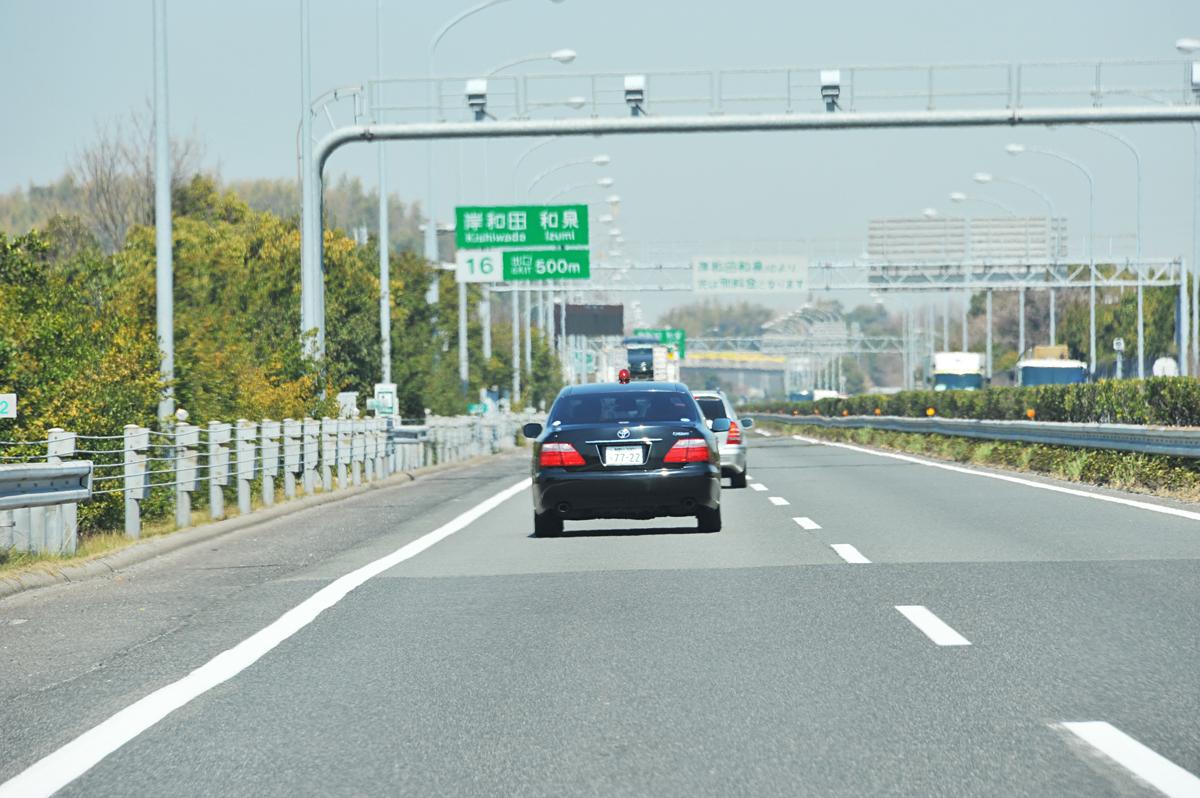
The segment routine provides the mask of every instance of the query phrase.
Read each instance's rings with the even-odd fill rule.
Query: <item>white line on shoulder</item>
[[[494,495],[440,527],[393,552],[337,579],[260,631],[210,660],[183,678],[142,698],[37,762],[0,786],[0,798],[38,798],[52,795],[172,712],[249,667],[274,648],[312,622],[320,613],[336,604],[349,593],[373,577],[418,554],[468,525],[513,496],[529,488],[532,480],[528,478]]]
[[[1171,798],[1180,798],[1200,796],[1200,778],[1187,771],[1108,723],[1102,721],[1065,722],[1061,726],[1163,793]]]
[[[990,478],[1035,488],[1096,500],[1129,506],[1156,512],[1200,521],[1200,513],[1118,497],[1108,496],[1060,486],[1047,484],[1008,475],[990,473],[948,464],[929,461],[914,457],[888,452],[883,452],[863,447],[800,436],[792,436],[811,443],[846,449],[881,457],[896,459],[915,464],[976,476]]]

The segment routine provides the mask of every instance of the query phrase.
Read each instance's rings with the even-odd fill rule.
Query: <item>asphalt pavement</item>
[[[125,709],[171,685],[371,563],[415,545],[274,644],[137,733],[61,789],[61,796],[230,795],[1077,796],[1200,795],[1200,507],[1090,488],[1082,492],[1134,501],[1126,504],[1051,490],[1064,484],[1035,476],[1016,483],[987,468],[960,471],[782,436],[751,435],[750,488],[722,491],[724,530],[703,535],[691,520],[569,522],[562,538],[534,538],[528,488],[455,525],[454,519],[528,476],[528,454],[518,452],[305,512],[97,580],[30,592],[0,602],[0,770],[0,781],[15,777]]]

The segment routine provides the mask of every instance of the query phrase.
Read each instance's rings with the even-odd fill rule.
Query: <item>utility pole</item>
[[[174,381],[173,292],[171,178],[166,37],[166,0],[154,0],[155,142],[155,211],[156,233],[156,331],[161,352],[161,371],[164,381]],[[174,412],[173,387],[169,384],[164,389],[158,408],[159,420],[172,416]]]

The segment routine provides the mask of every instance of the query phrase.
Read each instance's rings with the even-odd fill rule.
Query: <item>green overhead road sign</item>
[[[555,206],[461,206],[456,208],[456,236],[458,249],[499,248],[510,246],[526,247],[559,246],[576,247],[589,245],[587,205],[559,205]]]
[[[575,279],[590,279],[590,254],[588,250],[533,250],[531,251],[505,251],[503,255],[503,280],[508,281],[529,281]]]
[[[634,336],[641,336],[656,337],[662,344],[675,346],[680,358],[684,358],[686,354],[686,337],[684,329],[634,329]]]

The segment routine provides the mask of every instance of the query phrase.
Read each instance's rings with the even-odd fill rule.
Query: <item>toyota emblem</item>
[[[628,428],[621,428],[617,433],[617,437],[624,439],[630,437],[630,432]]]

